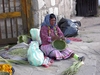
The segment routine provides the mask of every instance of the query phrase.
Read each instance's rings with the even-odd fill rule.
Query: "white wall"
[[[98,0],[98,4],[100,7],[100,0]]]
[[[40,26],[44,19],[45,15],[49,13],[50,15],[50,13],[54,13],[57,17],[57,21],[58,20],[63,17],[68,18],[70,18],[70,16],[74,15],[75,11],[74,7],[75,9],[74,5],[75,7],[75,1],[77,0],[32,0],[33,6],[32,5],[33,11],[33,13],[34,17],[33,15],[34,20],[34,24],[36,27]]]

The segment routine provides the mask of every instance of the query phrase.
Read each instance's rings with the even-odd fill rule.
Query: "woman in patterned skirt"
[[[56,24],[56,16],[53,14],[50,14],[46,15],[43,23],[42,24],[40,32],[41,41],[42,41],[41,49],[45,55],[46,56],[51,57],[49,58],[53,58],[57,60],[67,59],[68,58],[73,57],[78,60],[83,61],[84,59],[84,57],[82,57],[84,56],[80,57],[74,53],[73,52],[73,51],[67,48],[63,49],[65,50],[60,51],[53,47],[51,43],[55,40],[57,39],[61,39],[66,40],[62,32],[58,26]]]

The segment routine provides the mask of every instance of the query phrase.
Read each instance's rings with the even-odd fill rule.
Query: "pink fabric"
[[[66,48],[66,49],[62,51],[56,50],[58,49],[53,48],[50,41],[48,41],[48,36],[49,38],[48,33],[49,30],[47,26],[42,26],[41,30],[40,31],[40,35],[42,42],[41,50],[43,51],[45,55],[56,59],[57,60],[66,59],[70,57],[73,52],[69,49]],[[64,36],[62,32],[59,28],[60,27],[56,26],[56,29],[59,37]],[[51,35],[50,33],[51,38],[53,36],[55,36],[54,31],[53,29],[49,29],[51,30]]]
[[[41,30],[40,31],[40,35],[42,42],[43,45],[50,44],[50,41],[48,41],[49,34],[49,30],[47,26],[42,26]],[[61,31],[57,25],[56,27],[56,31],[57,29],[58,36],[64,36],[62,32]],[[50,29],[51,33],[50,36],[53,37],[51,36],[55,36],[54,30],[52,28]]]
[[[51,57],[51,58],[55,58],[57,60],[65,59],[69,58],[72,53],[73,53],[70,49],[66,48],[66,49],[62,51],[56,50],[58,49],[53,48],[51,44],[47,44],[49,45],[43,45],[42,44],[41,49],[45,55]]]
[[[81,39],[73,37],[69,37],[71,38],[66,38],[72,41],[78,42],[83,41]]]

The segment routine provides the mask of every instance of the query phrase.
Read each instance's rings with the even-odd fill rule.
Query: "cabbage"
[[[22,43],[23,42],[28,43],[30,38],[32,38],[28,35],[21,35],[17,37],[19,38],[18,39],[17,43]]]
[[[74,75],[78,72],[79,68],[85,63],[82,61],[77,61],[79,62],[74,62],[72,66],[70,66],[67,70],[63,72],[63,75]]]

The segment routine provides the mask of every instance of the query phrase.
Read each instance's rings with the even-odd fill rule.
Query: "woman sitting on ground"
[[[42,24],[40,32],[41,41],[42,41],[41,49],[45,55],[46,56],[47,56],[54,59],[58,60],[67,59],[72,57],[76,59],[76,60],[83,61],[84,59],[83,55],[82,57],[79,57],[77,54],[73,53],[73,51],[67,48],[63,49],[65,50],[60,51],[53,47],[51,43],[55,40],[57,39],[61,39],[66,40],[62,32],[58,26],[56,24],[56,18],[54,14],[49,14],[47,15],[46,15],[43,23]]]

